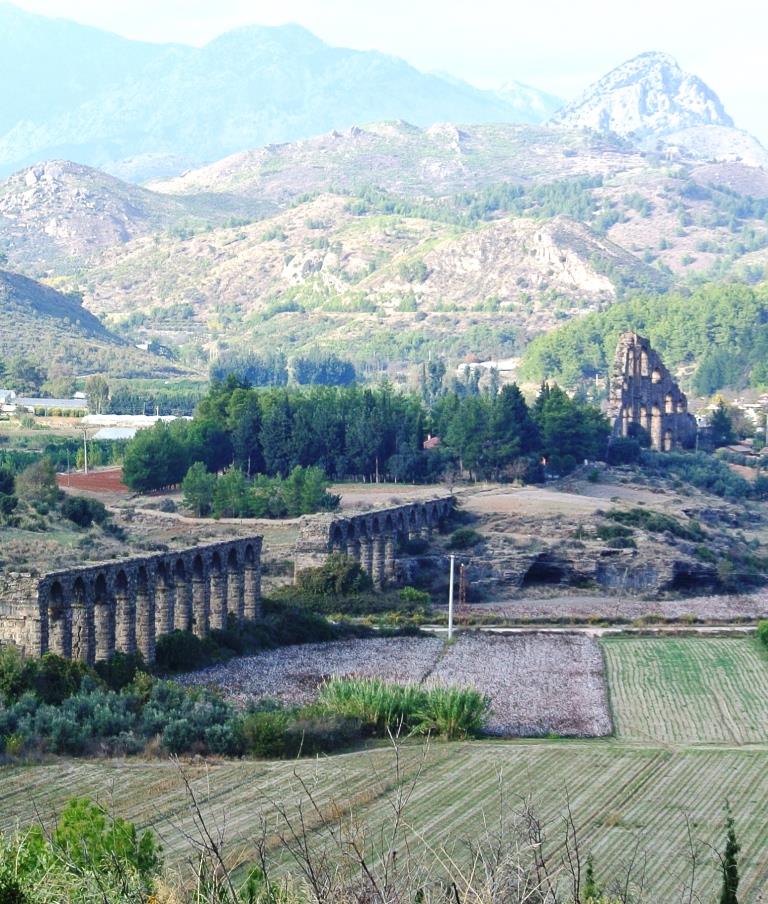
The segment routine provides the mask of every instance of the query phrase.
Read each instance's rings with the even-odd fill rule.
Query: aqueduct
[[[696,419],[688,412],[687,399],[648,340],[631,331],[620,335],[613,366],[608,404],[608,413],[615,437],[635,436],[639,433],[645,435],[654,450],[661,451],[692,447],[695,443],[697,430]]]
[[[178,629],[193,631],[197,636],[205,636],[211,628],[225,628],[230,614],[239,621],[261,617],[261,537],[208,544],[172,552],[137,557],[50,573],[38,578],[17,574],[8,576],[0,590],[0,641],[11,641],[29,655],[41,655],[48,651],[90,663],[108,659],[117,651],[128,653],[140,651],[148,662],[154,661],[156,637]]]
[[[443,519],[450,516],[455,504],[454,497],[444,497],[439,499],[413,503],[393,508],[343,517],[331,515],[321,517],[309,516],[303,519],[294,558],[296,573],[303,569],[320,565],[334,552],[341,552],[355,559],[372,579],[375,587],[380,588],[394,580],[397,543],[399,538],[428,538]]]

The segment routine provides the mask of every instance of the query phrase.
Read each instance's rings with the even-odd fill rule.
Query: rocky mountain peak
[[[589,88],[581,97],[558,112],[552,119],[551,123],[571,128],[587,128],[602,132],[610,131],[626,137],[638,139],[658,137],[684,129],[707,125],[732,127],[733,123],[715,92],[696,76],[683,71],[675,59],[666,53],[646,52],[618,66]]]

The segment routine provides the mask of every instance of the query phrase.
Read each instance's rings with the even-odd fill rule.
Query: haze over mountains
[[[768,264],[768,154],[755,138],[737,129],[713,90],[665,54],[645,53],[619,66],[557,113],[558,100],[518,82],[498,92],[480,91],[449,76],[425,75],[393,57],[330,47],[300,27],[239,29],[202,48],[142,44],[70,23],[36,17],[0,3],[0,99],[0,168],[39,158],[0,181],[0,265],[84,297],[84,305],[130,342],[157,340],[195,369],[226,348],[308,350],[322,346],[366,360],[415,362],[427,355],[517,355],[532,338],[568,320],[604,310],[628,291],[662,292],[682,282],[731,276],[757,280]],[[35,295],[34,284],[20,283],[15,297]]]
[[[8,173],[39,160],[62,157],[99,167],[132,180],[180,171],[249,148],[296,139],[378,120],[403,119],[421,126],[437,122],[537,122],[551,111],[553,99],[532,89],[512,87],[502,95],[478,89],[456,79],[421,73],[400,59],[376,52],[362,52],[331,47],[300,26],[241,28],[223,35],[203,47],[144,44],[73,23],[32,15],[7,3],[0,5],[0,171]]]

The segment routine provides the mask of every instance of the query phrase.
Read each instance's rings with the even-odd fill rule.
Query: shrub
[[[214,648],[212,642],[200,638],[189,631],[175,630],[168,634],[158,637],[156,645],[156,665],[159,670],[173,672],[191,670],[209,662],[212,657]]]
[[[94,670],[110,689],[118,691],[131,684],[134,680],[138,672],[144,672],[145,664],[141,652],[127,653],[117,650],[109,660],[100,661],[95,664]]]
[[[88,668],[83,662],[65,659],[51,652],[45,654],[38,660],[32,660],[34,666],[29,670],[32,677],[31,688],[40,700],[45,703],[57,705],[74,694],[80,689],[83,679],[88,673]]]
[[[41,458],[28,466],[17,476],[15,484],[18,495],[30,502],[52,503],[57,499],[60,493],[56,480],[56,474],[52,462],[47,458]]]
[[[761,643],[768,647],[768,620],[762,620],[758,622],[756,634]]]
[[[108,516],[106,508],[100,501],[77,496],[68,496],[61,502],[61,515],[81,527],[90,527],[92,523],[102,524],[106,521]]]
[[[431,597],[429,593],[421,591],[414,587],[410,586],[406,586],[399,591],[399,596],[400,600],[411,605],[428,607],[431,603]]]
[[[299,591],[311,596],[346,595],[363,591],[370,589],[372,585],[370,577],[364,572],[360,564],[355,559],[339,553],[330,556],[321,567],[305,569],[297,573],[296,586]]]
[[[451,536],[447,545],[449,549],[456,549],[461,550],[470,548],[482,542],[484,537],[472,528],[458,528]]]
[[[328,753],[348,747],[361,739],[362,727],[360,720],[335,714],[329,714],[309,707],[296,712],[288,724],[285,733],[285,749],[289,756],[313,756],[324,753]]]
[[[620,524],[634,526],[649,532],[658,533],[668,532],[677,538],[693,541],[699,541],[707,537],[698,522],[690,521],[686,524],[671,516],[650,510],[639,508],[608,512],[606,517]]]
[[[241,725],[241,736],[244,750],[251,755],[262,758],[280,758],[286,754],[286,732],[288,725],[288,716],[283,710],[257,710],[248,713],[243,719]]]
[[[481,733],[490,709],[490,700],[474,689],[468,688],[433,688],[427,693],[424,707],[416,713],[417,724],[414,730],[421,734],[430,733],[448,740],[454,740],[477,736]]]

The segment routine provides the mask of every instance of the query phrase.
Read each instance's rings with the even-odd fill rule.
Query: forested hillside
[[[571,386],[598,374],[605,375],[610,367],[619,333],[632,329],[647,337],[671,369],[688,368],[690,386],[696,394],[707,395],[723,387],[768,386],[768,282],[755,286],[735,283],[708,286],[687,294],[677,292],[659,296],[637,295],[602,312],[589,315],[535,339],[526,350],[520,374],[531,381],[552,378]]]

